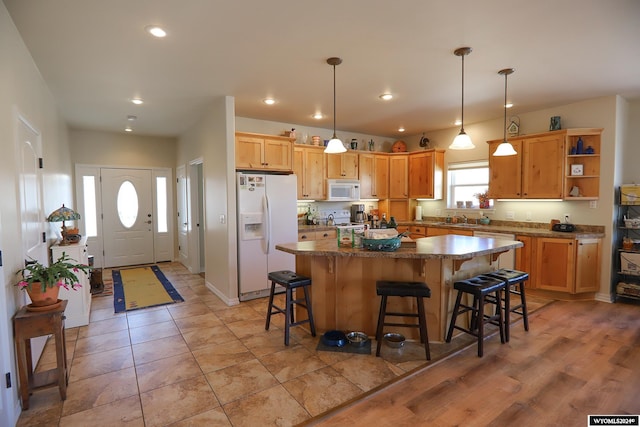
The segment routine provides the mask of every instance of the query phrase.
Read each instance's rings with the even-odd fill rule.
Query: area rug
[[[116,313],[150,307],[185,301],[156,265],[148,267],[141,267],[129,269],[112,270],[114,297],[114,308]]]

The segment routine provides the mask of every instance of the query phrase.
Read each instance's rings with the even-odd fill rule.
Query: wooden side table
[[[18,360],[18,365],[21,403],[24,410],[29,409],[29,396],[33,390],[58,385],[61,399],[65,400],[69,373],[67,363],[64,322],[64,312],[67,305],[67,300],[62,300],[60,306],[48,311],[28,311],[26,306],[21,308],[14,317],[14,337],[16,348],[16,356]],[[30,339],[35,337],[53,334],[55,339],[57,367],[46,371],[37,373],[33,373],[31,346]]]

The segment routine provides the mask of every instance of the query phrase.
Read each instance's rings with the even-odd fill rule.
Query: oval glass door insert
[[[131,228],[135,223],[138,216],[139,206],[138,199],[138,195],[134,186],[131,182],[127,180],[122,183],[118,191],[117,198],[117,209],[120,222],[126,228]]]

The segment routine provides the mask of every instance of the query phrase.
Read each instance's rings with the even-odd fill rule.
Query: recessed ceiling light
[[[505,108],[512,108],[513,106],[513,104],[511,103],[507,103],[506,105],[505,103]]]
[[[378,97],[384,100],[391,100],[393,97],[394,96],[390,93],[386,93],[382,94]]]
[[[276,100],[272,98],[266,98],[261,101],[268,105],[272,105],[276,103]]]
[[[131,132],[134,130],[129,126],[128,125],[125,129],[124,128],[125,132]]]
[[[454,125],[459,126],[463,123],[462,122],[460,119],[456,119],[454,123]]]
[[[397,130],[400,132],[404,132],[405,130],[405,128],[403,127],[401,127]]]
[[[324,117],[322,113],[316,113],[311,116],[315,119],[318,120],[319,120],[323,118]]]
[[[146,27],[145,28],[145,29],[148,33],[157,38],[164,38],[167,34],[165,30],[158,26],[151,25]]]
[[[137,116],[133,115],[128,115],[127,118],[128,121],[135,121],[137,118]]]
[[[144,101],[142,99],[138,98],[134,98],[130,101],[133,103],[137,105],[140,105],[144,103]]]

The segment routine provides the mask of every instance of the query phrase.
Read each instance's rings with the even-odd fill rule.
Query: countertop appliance
[[[238,231],[238,281],[240,302],[269,295],[270,285],[267,274],[271,271],[286,270],[295,271],[295,256],[275,249],[276,244],[297,242],[297,228],[293,225],[297,224],[296,175],[282,175],[254,174],[238,172],[236,176],[237,193]],[[285,290],[279,286],[281,292]]]
[[[352,204],[351,207],[351,216],[350,218],[351,222],[358,223],[364,223],[365,218],[364,214],[364,210],[365,206],[364,204],[357,203],[359,204]]]

